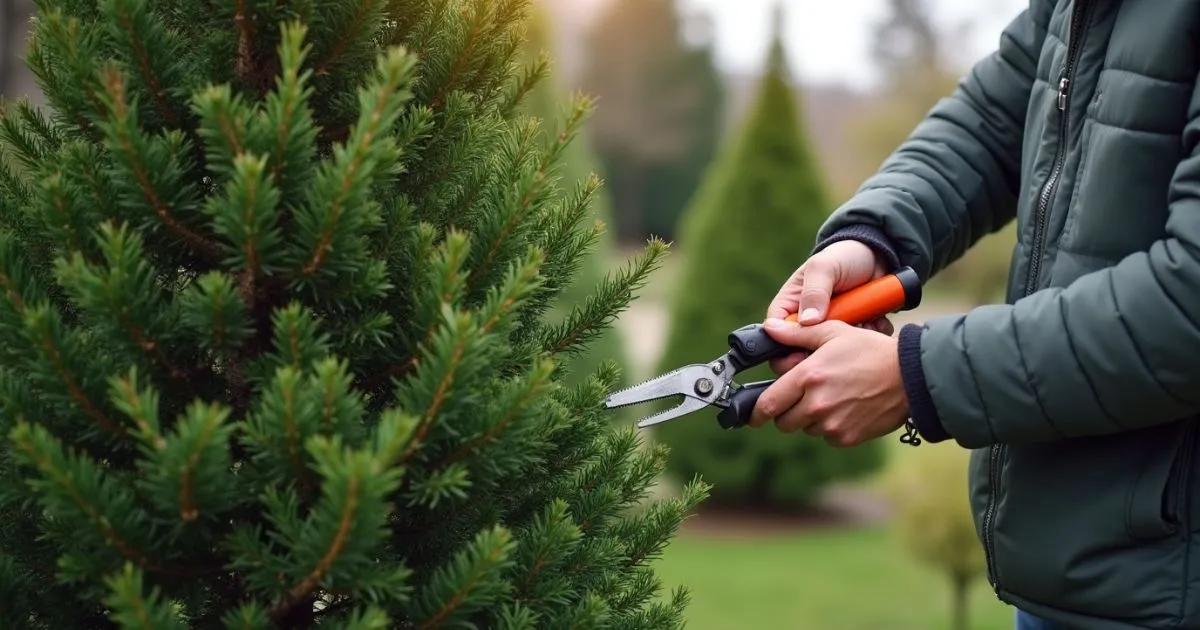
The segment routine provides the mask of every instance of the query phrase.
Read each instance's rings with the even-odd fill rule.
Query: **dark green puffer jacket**
[[[1200,14],[1200,0],[1031,0],[1029,7],[1007,27],[996,53],[980,62],[852,199],[830,218],[817,249],[842,238],[858,238],[927,279],[958,257],[981,236],[1016,219],[1019,229],[1007,302],[901,329],[900,348],[915,426],[928,440],[952,439],[973,450],[970,495],[991,581],[1000,599],[1068,627],[1101,630],[1141,628],[1200,628],[1200,474],[1196,418],[1200,413]]]

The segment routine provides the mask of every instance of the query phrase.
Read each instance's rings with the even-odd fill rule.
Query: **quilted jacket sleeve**
[[[910,135],[850,199],[833,213],[818,235],[817,251],[833,242],[849,238],[866,242],[884,254],[889,243],[895,254],[890,261],[912,266],[924,281],[962,255],[977,240],[1008,223],[1014,217],[1020,172],[1022,138],[1029,96],[1034,83],[1039,49],[1045,36],[1052,3],[1047,0],[1035,0],[1004,29],[997,51],[977,63],[959,83],[953,94],[937,103]]]
[[[965,315],[931,320],[918,330],[920,363],[930,399],[947,433],[964,446],[977,447],[992,443],[1030,442],[1119,432],[1177,420],[1200,412],[1200,226],[1200,90],[1195,89],[1189,109],[1190,120],[1184,132],[1185,158],[1178,164],[1170,190],[1166,236],[1145,251],[1130,255],[1112,267],[1082,276],[1067,287],[1042,290],[1012,305],[981,307]]]

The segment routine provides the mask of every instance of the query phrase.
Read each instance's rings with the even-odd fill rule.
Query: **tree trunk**
[[[952,596],[952,630],[969,630],[969,592],[970,580],[966,575],[957,574],[951,576]]]

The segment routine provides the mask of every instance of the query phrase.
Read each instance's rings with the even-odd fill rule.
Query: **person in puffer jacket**
[[[1193,0],[1033,0],[1005,29],[995,52],[981,60],[826,224],[811,255],[784,284],[766,315],[772,336],[803,350],[772,365],[780,379],[758,401],[752,426],[807,433],[846,448],[902,430],[927,442],[952,441],[972,451],[969,496],[992,587],[1000,599],[1016,607],[1018,628],[1109,630],[1200,628],[1200,431],[1200,92],[1200,2]],[[896,334],[886,325],[860,327],[822,319],[831,296],[907,265],[926,282],[980,239],[1015,220],[1018,231],[1005,303],[905,326]],[[781,321],[799,312],[800,324]]]

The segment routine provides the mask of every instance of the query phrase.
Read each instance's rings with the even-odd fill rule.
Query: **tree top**
[[[785,38],[783,31],[786,15],[784,8],[784,3],[780,0],[776,0],[771,13],[771,35],[764,74],[786,77],[789,72],[786,56],[786,49],[784,44]]]

